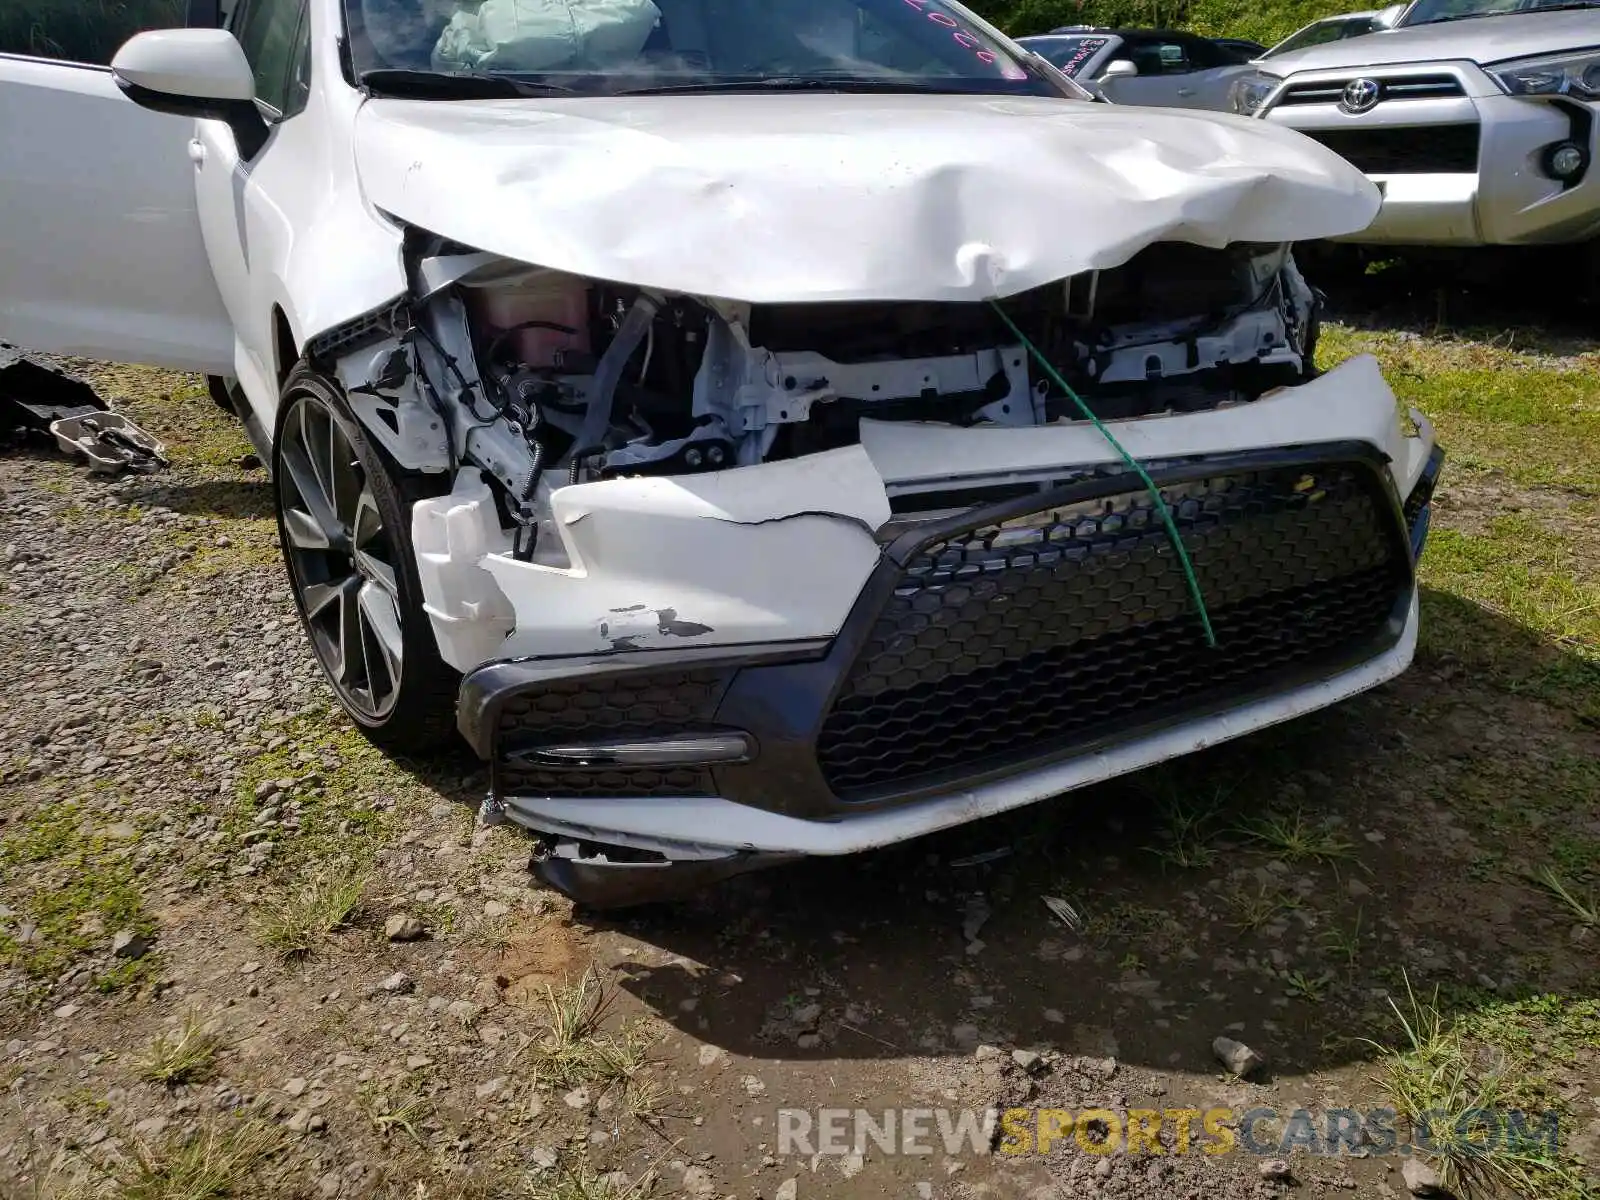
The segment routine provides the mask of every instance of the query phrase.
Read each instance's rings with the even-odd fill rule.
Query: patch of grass
[[[514,925],[511,915],[507,913],[494,915],[482,914],[474,918],[466,930],[468,938],[499,957],[504,955],[511,943]]]
[[[1403,404],[1421,409],[1435,424],[1456,469],[1494,469],[1520,485],[1557,487],[1584,495],[1600,496],[1600,356],[1591,353],[1579,359],[1556,360],[1465,334],[1418,337],[1406,333],[1358,330],[1332,323],[1324,327],[1318,362],[1327,368],[1357,353],[1372,353],[1380,360],[1389,383]]]
[[[1326,988],[1332,981],[1332,975],[1326,972],[1316,976],[1310,976],[1299,970],[1292,970],[1285,974],[1285,995],[1293,999],[1300,999],[1313,1003],[1320,1003],[1325,997]]]
[[[259,938],[287,961],[311,956],[338,929],[346,925],[357,910],[368,881],[366,873],[331,866],[291,888],[256,918],[256,931]]]
[[[0,833],[0,899],[18,915],[0,928],[0,966],[16,966],[35,979],[55,978],[78,956],[106,946],[115,931],[126,929],[148,937],[155,925],[144,909],[132,857],[133,843],[106,837],[92,808],[76,800],[53,800],[42,785],[31,792],[40,806],[11,820]]]
[[[159,972],[159,958],[152,954],[147,954],[137,959],[120,960],[96,975],[93,982],[94,989],[105,996],[122,991],[139,987],[154,978]]]
[[[1163,952],[1174,947],[1184,935],[1183,928],[1166,908],[1123,901],[1112,905],[1092,915],[1083,923],[1082,936],[1099,947],[1118,946],[1127,948],[1126,955],[1138,959],[1133,947],[1138,946],[1157,952]]]
[[[1320,939],[1325,949],[1330,953],[1341,959],[1347,971],[1354,972],[1359,957],[1363,935],[1364,910],[1358,910],[1352,926],[1347,929],[1332,923],[1323,933]]]
[[[1580,896],[1577,889],[1550,867],[1546,866],[1533,873],[1533,880],[1563,904],[1582,925],[1590,927],[1600,926],[1600,904],[1593,893]]]
[[[646,1065],[648,1044],[636,1026],[625,1026],[617,1035],[603,1028],[612,1014],[613,999],[591,968],[576,981],[559,989],[545,985],[543,1034],[529,1049],[539,1078],[562,1087],[626,1085]]]
[[[213,1198],[264,1194],[251,1184],[251,1173],[281,1147],[280,1133],[271,1125],[256,1119],[231,1120],[221,1119],[206,1125],[193,1138],[176,1137],[155,1148],[132,1141],[130,1161],[116,1174],[116,1200],[209,1200]]]
[[[241,476],[234,464],[242,455],[254,452],[240,425],[211,403],[203,379],[194,375],[101,363],[87,374],[104,396],[115,398],[115,406],[164,444],[176,468],[200,468],[209,478]]]
[[[1426,585],[1461,597],[1588,660],[1600,663],[1600,583],[1586,582],[1578,577],[1579,552],[1551,528],[1522,514],[1509,514],[1492,519],[1486,537],[1446,528],[1432,532],[1420,575]]]
[[[1302,811],[1287,814],[1268,814],[1248,822],[1237,830],[1240,835],[1289,861],[1303,861],[1334,862],[1352,857],[1355,845],[1329,829],[1312,824]]]
[[[1512,1000],[1483,997],[1460,1018],[1465,1033],[1481,1042],[1494,1045],[1525,1064],[1565,1065],[1600,1049],[1600,999],[1578,999],[1550,994],[1536,994]],[[1546,1097],[1542,1083],[1534,1094],[1518,1095],[1518,1101],[1536,1102]],[[1539,1082],[1530,1075],[1524,1081]]]
[[[1233,890],[1227,898],[1236,918],[1232,923],[1235,927],[1248,932],[1255,932],[1269,924],[1281,913],[1288,910],[1287,895],[1282,891],[1263,884],[1253,893],[1240,889]]]
[[[417,1127],[432,1114],[432,1104],[409,1082],[402,1082],[386,1089],[374,1080],[363,1086],[357,1094],[357,1104],[375,1131],[385,1140],[397,1131],[403,1133],[420,1146],[426,1146],[425,1139]]]
[[[1481,1038],[1495,1027],[1480,1022],[1473,1026],[1443,1015],[1436,992],[1430,1001],[1420,1001],[1406,978],[1406,1006],[1389,1001],[1403,1038],[1398,1048],[1369,1043],[1381,1052],[1379,1082],[1400,1115],[1410,1126],[1415,1143],[1437,1160],[1445,1183],[1453,1188],[1515,1195],[1523,1200],[1577,1200],[1585,1186],[1579,1168],[1556,1148],[1534,1137],[1513,1138],[1501,1127],[1491,1137],[1478,1115],[1487,1111],[1501,1113],[1551,1093],[1526,1060],[1507,1047]]]
[[[281,880],[295,880],[327,870],[329,863],[342,859],[369,860],[392,823],[392,805],[377,806],[375,798],[422,793],[418,781],[402,763],[381,753],[331,706],[313,713],[297,716],[275,727],[284,744],[253,757],[242,773],[233,804],[223,820],[224,829],[236,840],[249,830],[259,807],[253,796],[258,785],[269,780],[292,779],[297,781],[287,796],[298,803],[298,829],[277,828],[271,872]]]
[[[634,1200],[647,1194],[653,1179],[650,1173],[638,1179],[623,1183],[613,1176],[598,1173],[584,1161],[574,1165],[562,1164],[552,1175],[530,1178],[527,1194],[531,1200]]]
[[[1179,793],[1168,786],[1158,800],[1161,824],[1158,836],[1160,844],[1151,850],[1163,864],[1183,870],[1205,869],[1216,863],[1217,851],[1213,843],[1217,815],[1225,803],[1228,794],[1223,787],[1212,788],[1196,795]]]
[[[210,1026],[195,1014],[188,1014],[177,1031],[158,1035],[134,1064],[139,1076],[148,1081],[169,1085],[203,1081],[214,1073],[216,1056],[223,1043]]]

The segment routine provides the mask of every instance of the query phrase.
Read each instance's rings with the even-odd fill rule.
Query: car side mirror
[[[265,142],[269,127],[255,103],[254,74],[234,34],[222,29],[190,28],[154,30],[137,34],[122,45],[110,63],[118,87],[133,102],[151,110],[196,119],[224,120],[233,130],[241,156],[251,158]]]
[[[1111,63],[1103,70],[1099,77],[1099,81],[1103,83],[1117,78],[1138,76],[1139,72],[1137,66],[1129,60],[1119,60]]]

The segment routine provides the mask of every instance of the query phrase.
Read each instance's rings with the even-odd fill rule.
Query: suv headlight
[[[1515,60],[1486,66],[1485,70],[1510,93],[1520,95],[1569,95],[1586,100],[1600,100],[1600,48]]]
[[[1256,114],[1266,100],[1276,89],[1282,81],[1280,77],[1260,72],[1247,75],[1242,75],[1230,85],[1228,97],[1230,108],[1234,113],[1248,116]]]

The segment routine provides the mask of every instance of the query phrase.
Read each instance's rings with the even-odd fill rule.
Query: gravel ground
[[[924,1154],[794,1152],[779,1139],[780,1109],[1067,1109],[1232,1109],[1228,1131],[1250,1107],[1366,1110],[1385,1102],[1373,1045],[1398,1035],[1386,997],[1440,987],[1437,1008],[1520,1066],[1514,1098],[1563,1113],[1563,1149],[1594,1159],[1600,1119],[1597,932],[1520,873],[1548,860],[1554,832],[1580,857],[1600,845],[1600,732],[1560,701],[1485,686],[1438,650],[1399,683],[1289,729],[1059,804],[847,863],[815,863],[735,881],[680,908],[597,922],[530,881],[522,835],[474,821],[485,778],[472,760],[393,762],[372,751],[336,713],[299,631],[277,553],[266,478],[193,378],[100,366],[96,385],[169,443],[175,467],[162,475],[100,484],[48,450],[11,450],[0,463],[0,960],[0,1191],[27,1196],[537,1196],[849,1197],[1402,1195],[1408,1186],[1398,1155],[1179,1154],[1171,1122],[1143,1153],[1099,1156],[1068,1140],[1047,1155],[938,1147]],[[283,931],[311,896],[333,926],[286,957]],[[1268,1063],[1242,1080],[1217,1063],[1214,1037],[1247,1041]],[[1065,923],[1042,900],[1068,898],[1082,920]],[[1478,635],[1517,637],[1486,616]],[[1489,501],[1476,482],[1464,520]],[[1567,866],[1592,883],[1593,859]]]

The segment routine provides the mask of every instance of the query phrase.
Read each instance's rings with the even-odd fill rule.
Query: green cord
[[[1180,563],[1209,648],[1216,648],[1217,642],[1200,586],[1187,552],[1169,509],[1156,485],[1142,466],[1126,450],[1084,401],[996,301],[990,301],[991,306],[1052,381],[1072,400],[1078,409],[1144,483],[1157,508]]]

